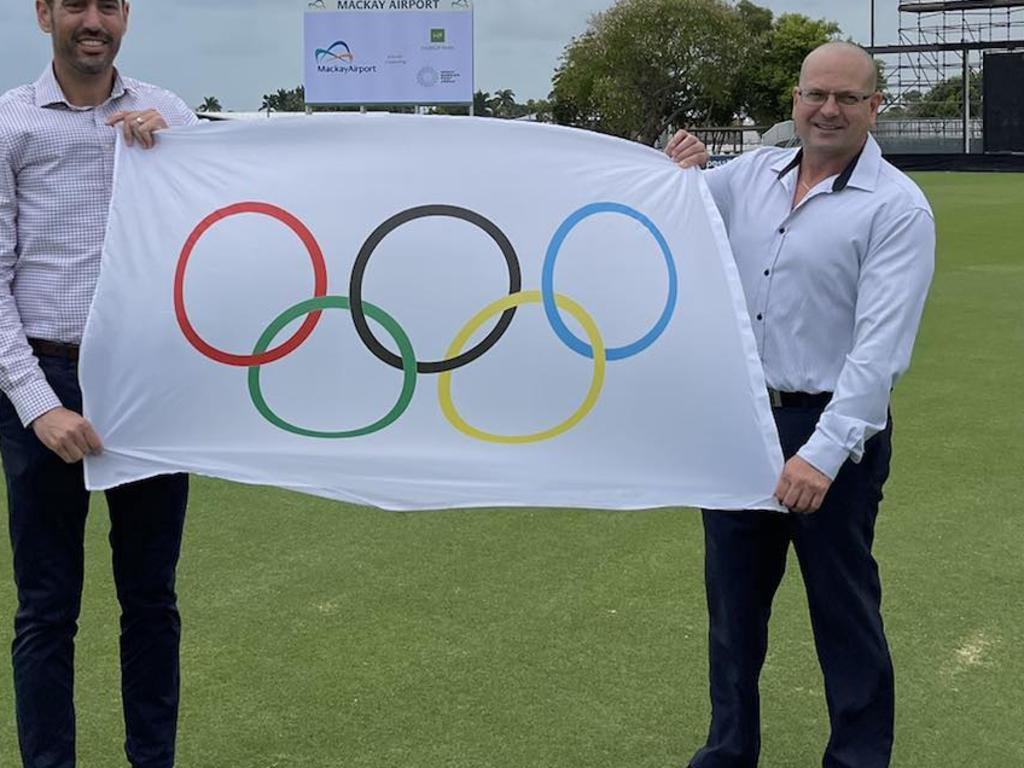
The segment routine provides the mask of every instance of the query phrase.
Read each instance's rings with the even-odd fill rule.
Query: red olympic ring
[[[224,364],[243,367],[263,365],[277,360],[289,354],[307,339],[314,329],[321,315],[320,310],[310,312],[298,330],[281,344],[260,354],[239,355],[223,351],[207,343],[193,327],[186,312],[184,301],[184,279],[187,263],[198,240],[216,223],[231,216],[242,213],[255,213],[269,216],[285,224],[298,236],[305,246],[312,260],[315,279],[313,297],[326,297],[327,289],[327,269],[323,254],[314,236],[302,222],[287,211],[271,204],[256,202],[242,202],[217,210],[202,220],[193,230],[183,246],[176,269],[174,285],[174,307],[179,326],[190,343],[204,356]]]

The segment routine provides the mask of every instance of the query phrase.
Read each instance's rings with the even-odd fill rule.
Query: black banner
[[[984,55],[984,139],[986,152],[1024,152],[1024,52],[1009,53],[989,53]]]

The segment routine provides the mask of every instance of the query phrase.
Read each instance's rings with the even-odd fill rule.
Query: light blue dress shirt
[[[934,268],[935,232],[933,215],[926,198],[914,182],[883,159],[878,143],[870,135],[861,154],[842,174],[823,180],[794,208],[800,150],[767,148],[752,152],[704,174],[725,223],[743,287],[768,386],[785,392],[834,393],[811,438],[799,451],[800,456],[833,480],[847,458],[860,462],[866,440],[886,427],[890,393],[896,381],[907,369]]]

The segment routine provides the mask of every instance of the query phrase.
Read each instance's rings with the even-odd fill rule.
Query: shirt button
[[[763,319],[763,314],[759,313],[760,314],[757,314],[756,318],[758,321],[762,321]]]
[[[785,234],[786,230],[787,229],[783,226],[778,229],[779,234]]]
[[[768,276],[770,275],[770,269],[765,269],[763,274],[767,277]]]

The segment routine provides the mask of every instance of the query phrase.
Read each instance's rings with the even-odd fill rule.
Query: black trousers
[[[68,465],[39,442],[32,430],[23,428],[10,400],[0,396],[0,447],[6,480],[10,534],[18,601],[12,650],[17,721],[22,761],[26,768],[72,768],[75,764],[75,718],[73,702],[73,639],[76,633],[83,584],[84,530],[90,496],[84,486],[82,463]],[[172,474],[107,491],[114,578],[121,608],[120,643],[122,697],[126,727],[126,754],[133,768],[168,768],[173,765],[178,710],[180,621],[174,585],[186,507],[188,476]],[[42,356],[39,363],[64,406],[81,413],[81,398],[75,362]]]
[[[805,585],[818,659],[823,672],[831,732],[822,763],[825,768],[884,768],[889,765],[893,736],[894,687],[892,666],[880,613],[881,591],[877,565],[871,553],[876,519],[890,463],[892,418],[886,430],[869,440],[861,463],[846,462],[829,490],[822,507],[812,515],[770,513],[761,511],[704,511],[706,587],[709,616],[709,653],[712,718],[707,742],[691,760],[692,768],[756,768],[760,747],[759,677],[767,649],[769,620],[773,598],[784,572],[789,544],[793,543]],[[810,438],[820,415],[819,408],[775,408],[774,414],[787,460]]]

